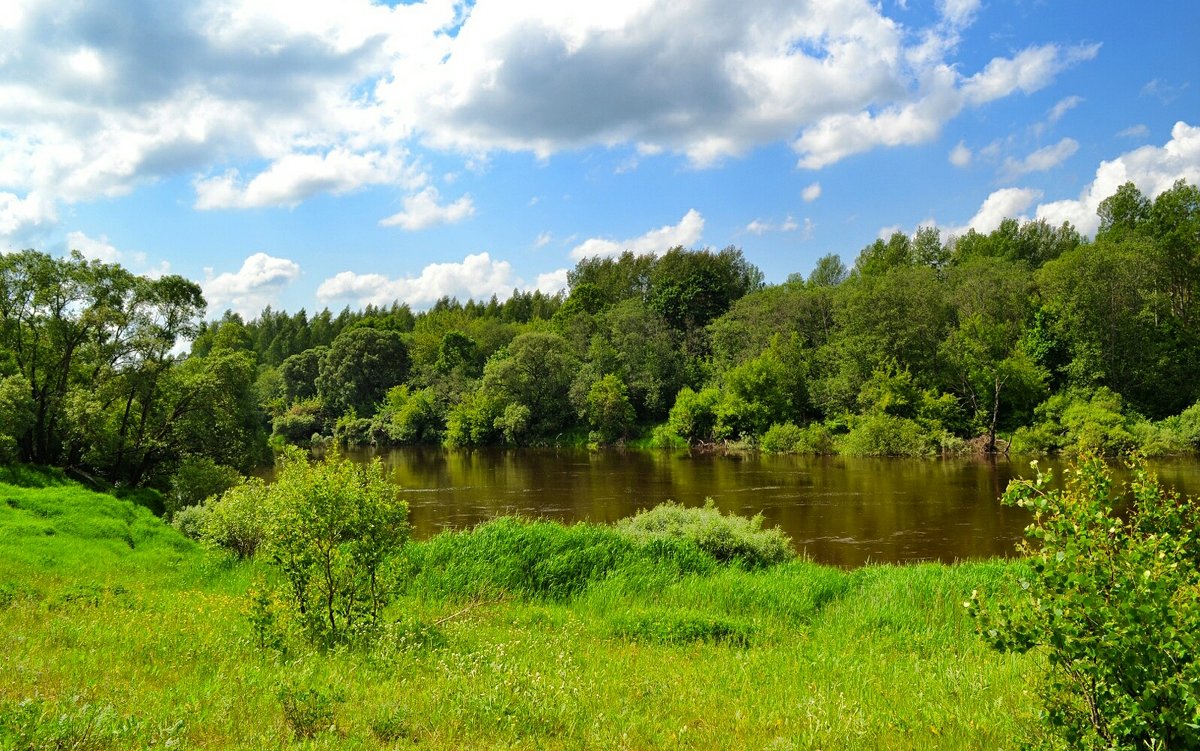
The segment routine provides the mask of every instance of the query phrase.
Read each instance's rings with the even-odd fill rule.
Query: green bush
[[[760,443],[762,450],[769,453],[786,453],[824,455],[834,453],[833,437],[828,429],[820,423],[813,423],[802,428],[790,422],[773,424],[762,437]]]
[[[773,565],[791,559],[790,539],[778,528],[762,529],[763,518],[761,514],[749,518],[732,515],[723,515],[711,499],[707,499],[704,508],[687,508],[672,502],[668,502],[619,521],[615,529],[642,546],[655,541],[680,539],[694,543],[699,549],[721,562],[738,562],[750,568]]]
[[[436,598],[446,597],[483,599],[509,594],[532,598],[562,601],[582,592],[591,584],[621,571],[648,568],[669,577],[711,571],[716,562],[689,540],[661,540],[639,546],[630,536],[610,527],[584,523],[567,526],[552,522],[534,521],[504,516],[468,531],[442,533],[425,542],[408,546],[398,572],[402,583],[410,593]]]
[[[234,468],[218,464],[210,458],[201,456],[190,456],[183,459],[170,481],[170,489],[165,498],[165,510],[169,519],[181,509],[202,503],[207,498],[221,494],[238,483],[242,475]]]
[[[266,537],[268,524],[272,514],[269,497],[270,487],[260,478],[250,478],[206,504],[203,512],[190,514],[182,524],[198,524],[201,541],[211,546],[225,548],[242,558],[253,557]]]
[[[839,438],[837,444],[840,453],[856,456],[926,456],[936,453],[940,444],[940,431],[936,436],[914,420],[879,412],[856,417],[852,420],[850,432]]]
[[[667,424],[672,432],[687,441],[695,442],[713,439],[717,416],[716,411],[721,395],[717,388],[707,388],[697,393],[685,385],[679,392],[669,414]]]
[[[266,488],[263,507],[268,511],[262,544],[287,581],[282,593],[314,642],[334,644],[374,629],[392,593],[381,575],[384,566],[408,539],[407,504],[397,497],[397,489],[388,481],[378,460],[364,467],[334,454],[322,462],[310,464],[303,452],[292,448],[282,456],[276,482]]]
[[[1050,670],[1043,696],[1048,724],[1075,749],[1200,749],[1200,505],[1162,488],[1139,460],[1130,463],[1133,479],[1122,492],[1114,492],[1109,468],[1096,457],[1088,457],[1066,473],[1065,489],[1052,489],[1049,477],[1039,472],[1034,481],[1013,481],[1004,495],[1004,503],[1029,509],[1034,515],[1022,547],[1028,561],[1010,599],[982,605],[977,595],[967,605],[979,618],[981,632],[997,649],[1023,652],[1037,647],[1049,655]]]

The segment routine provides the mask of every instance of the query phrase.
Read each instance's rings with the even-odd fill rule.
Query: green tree
[[[633,426],[636,415],[623,381],[613,374],[609,374],[592,384],[587,396],[587,418],[596,440],[601,443],[611,443],[627,437]]]
[[[318,394],[332,414],[341,415],[352,409],[362,415],[374,414],[376,405],[382,401],[388,389],[405,381],[409,371],[410,360],[407,347],[401,334],[396,331],[367,327],[346,330],[334,340],[321,362],[317,382]]]

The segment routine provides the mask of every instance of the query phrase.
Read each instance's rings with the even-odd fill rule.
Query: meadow
[[[656,561],[614,554],[605,528],[503,520],[466,532],[410,543],[389,571],[399,589],[380,627],[368,638],[323,649],[265,627],[260,602],[274,573],[268,564],[200,547],[139,505],[88,490],[51,473],[24,471],[0,481],[0,749],[444,749],[471,748],[535,749],[987,749],[1014,748],[1037,729],[1039,656],[995,653],[980,639],[963,603],[974,591],[999,592],[1014,562],[993,561],[835,569],[796,559],[759,567],[684,558]]]

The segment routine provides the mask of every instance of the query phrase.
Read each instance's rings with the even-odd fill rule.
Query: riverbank
[[[715,748],[1011,748],[1034,725],[1035,659],[994,653],[981,642],[960,603],[974,590],[996,591],[1012,562],[988,561],[951,565],[873,566],[844,571],[798,560],[753,571],[726,566],[698,573],[611,572],[563,595],[543,596],[501,587],[466,594],[433,575],[416,576],[387,613],[387,627],[370,645],[322,652],[296,642],[261,645],[265,631],[255,627],[249,594],[269,572],[200,548],[131,503],[63,483],[35,489],[0,484],[0,739],[19,748],[84,742],[86,748]]]

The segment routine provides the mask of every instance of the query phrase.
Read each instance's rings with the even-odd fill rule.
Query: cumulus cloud
[[[701,240],[705,221],[702,215],[694,209],[690,209],[676,225],[667,225],[647,232],[640,236],[622,241],[617,241],[601,238],[590,238],[575,246],[570,253],[571,259],[578,260],[594,256],[609,257],[616,256],[628,250],[638,254],[652,253],[661,254],[676,246],[693,247]]]
[[[1021,160],[1017,160],[1010,157],[1005,161],[1004,172],[1010,179],[1016,177],[1030,173],[1047,171],[1060,165],[1076,153],[1079,147],[1078,142],[1070,138],[1064,138],[1056,144],[1041,148],[1031,153]]]
[[[420,192],[403,199],[404,210],[380,221],[381,226],[399,226],[406,230],[415,231],[442,224],[452,224],[460,222],[473,215],[475,211],[473,201],[468,194],[449,204],[439,204],[440,195],[436,188],[429,186]]]
[[[951,164],[960,168],[964,168],[970,165],[973,155],[971,150],[967,147],[963,141],[959,141],[957,145],[952,149],[948,157]]]
[[[1110,161],[1103,161],[1097,169],[1093,180],[1082,192],[1078,198],[1045,203],[1037,207],[1036,216],[1056,225],[1069,220],[1081,233],[1092,235],[1098,229],[1099,221],[1096,211],[1101,201],[1115,193],[1117,188],[1126,182],[1133,182],[1145,196],[1152,197],[1171,187],[1176,180],[1183,179],[1195,184],[1200,183],[1200,127],[1178,121],[1172,128],[1171,140],[1162,146],[1147,145],[1121,155]]]
[[[365,186],[386,184],[417,186],[424,180],[423,173],[405,161],[403,153],[373,151],[365,153],[356,153],[344,148],[336,148],[323,154],[302,153],[284,155],[247,182],[234,168],[218,176],[199,178],[194,182],[196,197],[195,208],[202,209],[249,208],[269,206],[293,206],[319,193],[343,194]]]
[[[1009,58],[994,58],[980,72],[965,78],[953,67],[942,62],[922,72],[918,94],[912,98],[877,109],[831,115],[804,129],[792,145],[800,156],[799,167],[818,169],[881,146],[911,145],[929,141],[939,134],[943,125],[969,107],[977,107],[1016,93],[1032,93],[1050,84],[1058,73],[1079,62],[1093,58],[1098,53],[1099,45],[1064,47],[1057,45],[1045,45],[1026,49]]]
[[[39,229],[56,221],[57,215],[53,201],[47,198],[44,193],[34,191],[23,198],[9,192],[0,192],[0,238],[15,246],[28,244],[27,242]]]
[[[806,202],[813,202],[821,196],[822,192],[822,185],[818,182],[814,182],[804,188],[801,193],[802,199]]]
[[[433,0],[392,5],[367,0],[300,4],[278,0],[197,0],[186,7],[104,0],[81,3],[24,0],[0,18],[0,188],[0,233],[7,236],[56,222],[56,206],[123,194],[158,179],[186,176],[193,181],[197,209],[235,209],[294,205],[318,194],[340,194],[383,185],[411,195],[402,212],[383,221],[412,229],[471,216],[468,196],[444,205],[429,191],[422,161],[411,156],[420,147],[455,150],[472,169],[496,150],[523,150],[544,157],[566,150],[594,146],[634,146],[639,156],[676,152],[702,168],[766,144],[792,140],[800,165],[817,168],[868,149],[925,142],[965,108],[1044,87],[1064,68],[1095,55],[1096,48],[1051,44],[1020,50],[971,72],[957,60],[958,34],[977,16],[980,0],[939,0],[937,17],[926,28],[905,28],[871,0],[658,3],[653,0],[589,3]]]
[[[205,279],[201,284],[211,317],[219,315],[228,308],[244,315],[255,315],[267,305],[277,302],[278,295],[300,275],[300,265],[288,259],[274,257],[260,252],[247,257],[237,272],[227,272],[214,276],[211,268],[205,268]]]
[[[1004,218],[1025,219],[1027,210],[1042,197],[1041,191],[1025,188],[1010,187],[995,191],[986,198],[978,211],[965,225],[954,227],[942,227],[944,234],[948,236],[960,236],[971,230],[986,234],[996,229]],[[937,224],[931,221],[925,223],[933,226]]]
[[[387,305],[397,300],[415,307],[424,307],[444,296],[485,299],[493,295],[506,296],[524,283],[515,276],[509,261],[493,260],[487,252],[466,256],[461,263],[437,263],[426,266],[419,275],[392,279],[380,274],[360,274],[345,270],[323,281],[317,289],[317,297],[324,301],[347,301],[359,305]]]
[[[569,269],[565,268],[561,268],[550,272],[539,274],[534,285],[536,289],[548,294],[555,295],[568,289],[568,275]]]

